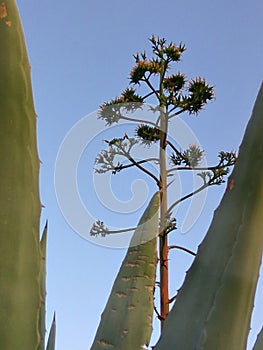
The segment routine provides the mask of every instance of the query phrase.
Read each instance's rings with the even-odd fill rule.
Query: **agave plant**
[[[19,349],[24,350],[43,350],[45,346],[45,263],[47,226],[40,241],[39,229],[41,206],[39,195],[39,162],[36,139],[36,114],[34,108],[31,85],[30,68],[25,45],[24,37],[16,4],[14,0],[1,1],[0,8],[0,40],[1,44],[0,67],[1,82],[0,87],[0,153],[1,167],[0,172],[1,182],[0,205],[0,295],[0,348],[7,350]],[[52,327],[49,350],[54,349],[54,339],[55,321]]]

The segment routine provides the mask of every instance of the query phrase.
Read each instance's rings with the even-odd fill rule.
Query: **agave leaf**
[[[153,291],[155,282],[156,264],[157,260],[156,255],[156,239],[158,232],[159,193],[154,195],[144,213],[133,236],[128,250],[114,284],[108,302],[102,315],[100,324],[93,344],[90,350],[130,350],[141,349],[144,345],[149,343],[152,330],[153,298]]]
[[[40,243],[41,253],[40,274],[40,284],[41,302],[39,318],[39,328],[40,340],[38,348],[38,350],[44,350],[45,348],[45,335],[46,331],[45,318],[46,309],[45,311],[46,288],[46,252],[47,230],[47,223],[46,223],[41,239]]]
[[[260,332],[257,337],[256,341],[254,345],[253,350],[263,350],[263,327],[262,327]]]
[[[220,205],[216,211],[207,235],[199,248],[197,256],[188,273],[174,305],[164,325],[163,332],[155,350],[178,349],[190,350],[194,349],[211,350],[220,349],[245,350],[250,326],[251,315],[262,256],[263,240],[263,132],[263,85],[257,97],[255,106],[241,145],[238,160],[228,181],[228,186]]]
[[[36,114],[34,109],[31,84],[30,69],[25,45],[23,32],[15,0],[3,0],[0,5],[0,41],[1,45],[0,64],[0,119],[1,123],[0,132],[0,177],[1,181],[0,194],[0,329],[0,348],[6,350],[30,350],[37,349],[39,338],[38,328],[40,297],[39,275],[40,269],[39,223],[41,207],[39,196],[39,161],[36,144]]]
[[[54,315],[50,331],[48,340],[46,350],[55,350],[55,345],[56,329],[56,324],[55,313]]]

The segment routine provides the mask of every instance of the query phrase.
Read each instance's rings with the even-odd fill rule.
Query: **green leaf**
[[[50,331],[48,340],[46,350],[55,350],[55,346],[56,330],[56,324],[55,313],[54,315]]]
[[[158,234],[158,224],[160,196],[157,192],[151,200],[140,221],[131,241],[130,245],[112,289],[108,302],[102,315],[100,324],[93,344],[90,350],[130,350],[141,349],[144,345],[149,343],[152,331],[153,293],[154,288],[157,258],[156,253],[156,238]]]
[[[220,205],[216,211],[213,220],[206,236],[199,248],[197,256],[187,275],[184,283],[177,297],[176,302],[166,320],[161,337],[154,350],[181,349],[187,350],[198,349],[207,350],[218,349],[245,350],[249,331],[254,299],[262,256],[263,242],[263,136],[263,85],[258,96],[240,148],[238,159],[228,181],[228,186]]]
[[[263,350],[263,327],[262,327],[260,332],[257,337],[256,341],[254,345],[253,350]]]
[[[40,271],[40,289],[41,299],[40,303],[41,303],[40,309],[39,320],[39,326],[40,342],[38,348],[38,350],[44,350],[45,348],[45,337],[46,329],[45,320],[46,312],[45,308],[46,290],[46,253],[47,231],[47,222],[46,224],[41,238],[40,245],[41,254]]]
[[[0,348],[4,350],[29,350],[37,349],[39,341],[39,330],[40,288],[39,282],[40,266],[39,222],[41,207],[39,196],[39,161],[36,143],[36,114],[34,108],[31,85],[30,68],[22,28],[15,0],[5,0],[0,3],[0,41],[1,45],[0,64],[0,118],[1,122],[0,133],[0,172],[1,184],[0,207],[0,264],[1,268],[0,277]]]

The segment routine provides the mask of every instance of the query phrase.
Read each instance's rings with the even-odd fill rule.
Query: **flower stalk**
[[[197,115],[214,96],[213,87],[206,83],[205,79],[198,77],[188,81],[185,75],[179,72],[169,75],[172,64],[180,62],[185,47],[182,43],[177,46],[173,43],[167,44],[165,39],[153,36],[149,40],[151,41],[154,58],[148,59],[145,52],[134,55],[135,64],[130,74],[130,83],[138,87],[143,83],[150,90],[142,98],[133,88],[124,90],[120,97],[105,103],[101,106],[99,118],[104,119],[108,126],[121,120],[128,120],[139,123],[135,131],[136,138],[129,137],[126,133],[123,138],[117,138],[107,141],[108,150],[103,150],[96,160],[96,172],[103,173],[110,171],[115,174],[133,167],[137,168],[150,178],[154,179],[160,196],[159,211],[158,255],[159,271],[158,275],[160,292],[159,311],[156,305],[151,305],[161,323],[161,331],[169,311],[169,306],[175,298],[169,298],[169,251],[177,246],[169,246],[169,234],[176,229],[175,220],[173,213],[175,206],[211,185],[224,183],[224,176],[229,172],[229,167],[235,163],[236,157],[233,152],[219,152],[220,161],[216,166],[204,168],[199,165],[202,160],[204,151],[195,145],[190,145],[186,150],[179,150],[168,138],[169,133],[168,122],[172,123],[172,119],[186,112],[190,115]],[[174,176],[175,170],[197,170],[202,172],[197,174],[203,180],[203,184],[197,189],[177,200],[168,207],[168,194],[169,186],[173,181],[168,182],[168,176]],[[156,117],[155,121],[149,121],[142,118],[133,117],[132,112],[140,111],[147,99],[155,97],[157,102],[157,107],[150,107]],[[154,144],[159,144],[159,154],[154,157],[148,157],[138,160],[132,155],[134,147],[143,146],[147,149]],[[119,232],[110,230],[99,220],[92,226],[91,235],[105,235]],[[149,169],[148,165],[153,162],[158,165],[159,174]],[[158,86],[155,87],[156,79],[158,79]],[[131,229],[125,229],[121,232],[129,231]],[[186,247],[181,249],[189,252]],[[156,280],[152,290],[155,290]]]

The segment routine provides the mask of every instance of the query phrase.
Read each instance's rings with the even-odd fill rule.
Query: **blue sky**
[[[57,315],[57,349],[70,350],[89,349],[115,276],[125,253],[124,249],[111,249],[95,245],[83,239],[70,228],[61,212],[56,199],[54,184],[54,170],[58,150],[66,134],[81,118],[97,110],[102,103],[118,95],[128,84],[129,72],[133,65],[133,53],[151,49],[147,40],[153,33],[171,41],[185,43],[187,49],[179,69],[191,78],[201,75],[215,86],[216,98],[198,117],[185,116],[184,120],[197,136],[206,152],[208,162],[215,164],[219,150],[237,150],[241,140],[262,80],[263,64],[262,39],[263,29],[262,24],[263,2],[258,0],[222,1],[215,2],[206,0],[181,2],[168,0],[163,5],[158,1],[123,1],[118,0],[104,1],[47,1],[17,0],[24,28],[31,66],[36,111],[38,115],[38,138],[41,167],[41,197],[44,208],[42,214],[42,224],[46,218],[49,222],[47,295],[47,321],[49,326],[54,310]],[[222,186],[209,189],[204,209],[198,220],[188,235],[180,235],[180,227],[175,236],[176,242],[191,247],[199,243],[201,238],[206,231],[224,190]],[[93,154],[84,153],[81,162],[80,184],[85,203],[93,202],[85,186],[85,176],[93,165]],[[172,266],[181,267],[171,272],[179,285],[190,262],[180,253],[174,253]],[[263,305],[258,302],[248,349],[250,350],[255,336],[262,323]],[[139,218],[139,211],[132,219]],[[126,197],[132,195],[129,188]]]

